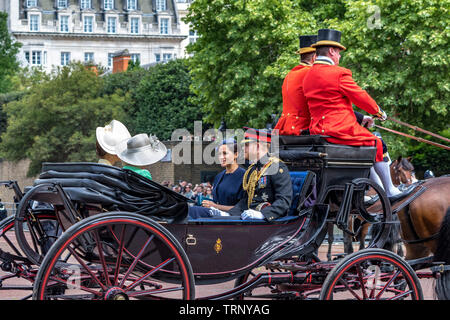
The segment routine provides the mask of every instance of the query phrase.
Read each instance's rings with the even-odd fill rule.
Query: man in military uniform
[[[375,160],[374,169],[381,180],[383,187],[391,201],[395,201],[397,196],[401,196],[401,192],[392,183],[389,166],[383,159],[383,145],[380,139],[365,128],[357,123],[356,116],[352,108],[353,104],[380,119],[384,121],[387,117],[386,113],[382,110],[366,91],[360,88],[354,81],[350,70],[338,66],[340,58],[340,51],[346,49],[340,42],[341,35],[339,31],[331,29],[320,29],[318,33],[318,41],[311,46],[316,48],[317,57],[312,67],[304,79],[303,88],[311,116],[310,133],[329,136],[326,140],[332,143],[354,146],[376,146],[377,151]]]
[[[245,157],[249,159],[251,163],[243,178],[244,197],[232,208],[227,213],[234,216],[241,216],[242,219],[263,219],[270,221],[286,215],[291,205],[292,199],[292,185],[291,180],[287,166],[279,159],[269,154],[271,139],[271,134],[265,131],[248,128],[245,134],[242,143],[244,143]]]
[[[293,68],[286,76],[283,82],[282,88],[283,108],[282,114],[274,129],[278,129],[280,135],[299,135],[308,131],[310,120],[310,116],[306,101],[303,92],[303,79],[311,67],[316,57],[315,53],[316,49],[310,46],[317,41],[317,35],[304,35],[299,37],[299,49],[297,52],[300,56],[301,63]]]

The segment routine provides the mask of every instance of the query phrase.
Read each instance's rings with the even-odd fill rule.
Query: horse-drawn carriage
[[[216,284],[236,279],[234,288],[200,299],[260,298],[285,299],[423,299],[423,294],[418,277],[411,265],[394,253],[382,249],[390,229],[392,218],[391,205],[383,190],[367,178],[374,159],[375,149],[371,147],[351,147],[327,143],[321,136],[280,137],[280,158],[289,166],[293,187],[293,202],[288,215],[270,222],[259,220],[242,220],[237,217],[219,217],[190,220],[187,215],[189,199],[131,171],[94,163],[44,163],[41,175],[23,196],[16,187],[16,195],[20,200],[16,215],[2,221],[0,238],[9,246],[0,250],[1,268],[8,274],[1,279],[3,290],[17,289],[32,290],[33,299],[195,299],[195,285]],[[364,249],[332,261],[321,261],[316,253],[326,236],[326,225],[331,222],[351,236],[359,235],[364,225],[378,225],[378,232],[372,235]],[[5,280],[15,277],[25,278],[31,282],[30,286],[8,287]],[[378,195],[379,200],[376,204],[366,203],[364,196],[369,187]],[[13,231],[18,244],[10,240]],[[359,224],[354,223],[352,217],[358,217]],[[18,186],[8,181],[8,187]],[[261,286],[265,291],[259,294]]]

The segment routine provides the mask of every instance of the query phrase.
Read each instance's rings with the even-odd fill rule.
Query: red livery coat
[[[322,62],[316,62],[304,78],[303,89],[306,99],[311,117],[309,129],[311,134],[317,134],[331,136],[326,140],[332,143],[354,146],[373,146],[376,140],[377,152],[376,161],[382,161],[383,157],[382,144],[380,139],[375,136],[365,128],[358,124],[352,107],[352,103],[370,114],[376,114],[380,112],[380,108],[367,92],[359,87],[352,78],[352,72],[345,68]]]
[[[303,79],[312,66],[302,63],[295,67],[289,72],[285,78],[282,86],[283,106],[283,111],[281,116],[274,129],[278,129],[280,135],[300,135],[301,131],[309,128],[310,120],[310,116],[307,104],[303,92]]]

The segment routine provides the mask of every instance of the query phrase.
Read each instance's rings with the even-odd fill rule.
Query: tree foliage
[[[448,106],[450,86],[448,39],[450,34],[449,20],[450,0],[353,0],[349,1],[287,0],[196,0],[190,7],[186,20],[200,34],[197,42],[188,48],[194,55],[191,61],[193,82],[192,88],[207,114],[204,118],[217,126],[223,116],[230,126],[240,127],[246,125],[262,127],[268,122],[272,113],[280,113],[282,104],[281,85],[285,74],[299,62],[295,52],[298,47],[298,34],[315,34],[319,28],[334,28],[343,32],[341,41],[348,49],[343,52],[340,65],[351,69],[358,84],[365,89],[389,115],[435,132],[446,129],[449,122]],[[381,131],[388,143],[392,154],[403,153],[411,142]],[[401,128],[388,121],[382,124],[395,129]]]
[[[10,89],[10,81],[7,79],[15,72],[19,65],[15,55],[17,54],[21,45],[20,43],[14,41],[11,37],[8,31],[7,22],[7,14],[4,12],[0,12],[0,93],[7,93]]]
[[[132,93],[132,98],[134,102],[133,111],[130,115],[131,119],[131,126],[135,132],[143,132],[156,135],[159,139],[163,140],[170,139],[172,132],[176,129],[186,128],[193,133],[194,121],[202,119],[203,114],[201,108],[188,100],[192,95],[190,90],[191,78],[186,61],[183,59],[178,59],[162,64],[158,64],[150,68],[147,73],[141,80],[136,88]]]
[[[31,160],[28,175],[34,175],[40,171],[41,163],[47,161],[54,162],[77,161],[95,161],[95,128],[104,125],[113,119],[124,121],[126,115],[123,110],[124,106],[128,103],[128,96],[115,93],[108,95],[101,95],[103,88],[103,79],[97,76],[91,71],[87,70],[80,64],[72,64],[56,71],[49,79],[33,85],[21,99],[7,104],[4,108],[8,121],[7,131],[1,135],[2,141],[0,148],[1,156],[9,160],[16,161],[27,158]]]

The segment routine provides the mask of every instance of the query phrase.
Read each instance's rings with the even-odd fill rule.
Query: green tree
[[[426,0],[354,0],[350,1],[286,0],[250,0],[246,1],[224,0],[196,0],[190,7],[186,20],[200,34],[197,42],[189,47],[189,51],[195,54],[191,60],[192,86],[197,101],[204,106],[206,120],[217,126],[224,116],[230,126],[238,127],[246,125],[262,127],[270,118],[270,114],[281,112],[281,84],[286,73],[299,62],[295,52],[298,46],[298,34],[315,34],[319,28],[334,28],[342,31],[342,42],[348,49],[343,52],[340,65],[351,69],[358,84],[365,89],[389,115],[435,132],[447,129],[449,121],[448,107],[450,84],[448,40],[450,35],[449,20],[450,1]],[[412,142],[382,131],[383,137],[388,142],[392,156],[404,152]],[[383,125],[409,133],[414,133],[387,121]]]
[[[450,102],[450,53],[448,49],[450,32],[449,22],[450,0],[377,0],[375,1],[347,1],[344,19],[330,19],[329,23],[343,32],[342,41],[347,47],[342,59],[342,65],[352,70],[354,77],[359,85],[366,89],[377,102],[389,115],[423,128],[436,132],[448,128],[450,117],[448,100]],[[381,132],[391,148],[392,153],[398,154],[404,151],[408,144],[417,145],[412,141],[399,138],[388,133]],[[413,134],[414,132],[387,121],[382,125]]]
[[[186,20],[199,33],[198,41],[187,48],[194,55],[190,60],[191,72],[193,79],[192,89],[199,104],[204,106],[205,120],[212,123],[217,127],[223,117],[231,128],[245,125],[264,127],[273,113],[280,113],[282,108],[281,86],[286,73],[299,63],[299,56],[295,54],[298,48],[298,35],[303,34],[315,34],[320,27],[327,27],[325,19],[330,17],[343,16],[345,9],[344,1],[333,1],[251,0],[247,1],[225,0],[197,0],[191,4]]]
[[[31,160],[28,175],[34,175],[40,171],[41,163],[47,161],[54,162],[77,161],[95,161],[95,130],[97,126],[102,126],[114,119],[123,121],[127,118],[122,108],[129,103],[129,96],[115,93],[108,95],[101,95],[103,88],[103,79],[97,76],[80,64],[72,64],[56,71],[50,78],[32,86],[23,97],[19,100],[8,103],[3,109],[8,118],[7,131],[1,135],[0,155],[8,160],[16,161],[27,158]]]
[[[135,132],[143,132],[153,134],[162,140],[170,139],[173,131],[180,128],[185,128],[193,133],[194,121],[202,119],[203,114],[201,108],[188,100],[192,95],[190,90],[191,80],[186,60],[182,59],[177,59],[162,64],[158,64],[149,69],[136,88],[131,94],[134,102],[133,111],[130,115],[132,117],[131,126]]]
[[[0,12],[0,93],[4,93],[10,91],[10,82],[8,79],[18,68],[19,64],[16,58],[16,55],[19,51],[21,44],[13,40],[10,35],[8,31],[7,22],[8,15],[4,12]]]

